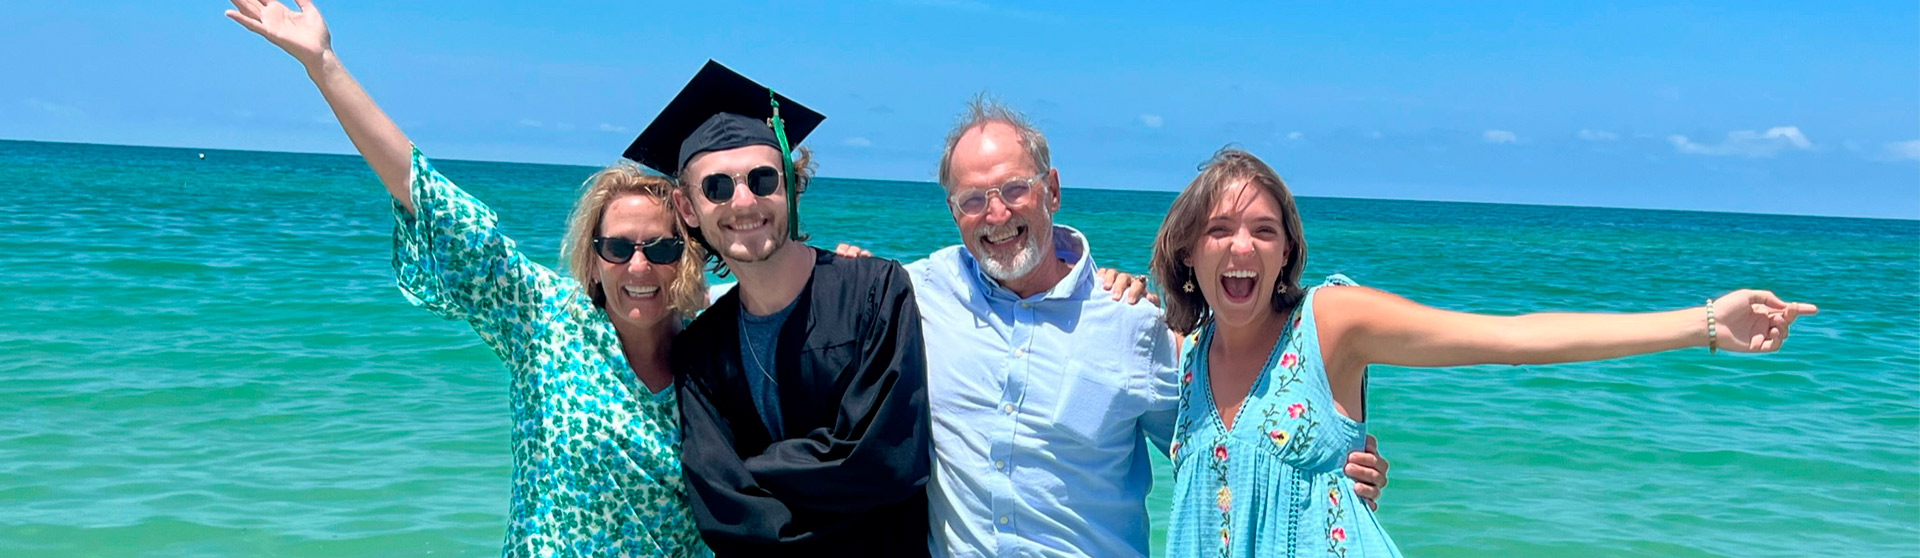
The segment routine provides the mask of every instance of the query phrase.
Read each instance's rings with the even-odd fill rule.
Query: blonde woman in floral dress
[[[465,320],[509,368],[513,466],[509,521],[502,554],[509,557],[702,556],[711,554],[700,541],[685,495],[680,464],[678,407],[667,358],[672,335],[707,302],[699,257],[678,229],[669,202],[670,182],[624,163],[593,174],[572,215],[565,250],[569,276],[534,263],[495,228],[496,214],[440,175],[348,74],[330,48],[330,36],[317,8],[302,0],[298,12],[272,0],[235,0],[227,16],[295,56],[306,68],[354,144],[394,198],[394,268],[407,299],[445,318]]]
[[[1327,285],[1303,290],[1299,284],[1307,253],[1301,223],[1289,191],[1272,169],[1245,151],[1226,149],[1217,154],[1176,199],[1157,236],[1150,266],[1157,283],[1168,286],[1165,317],[1174,332],[1198,335],[1184,363],[1181,396],[1172,447],[1175,481],[1167,555],[1176,558],[1278,556],[1380,557],[1401,555],[1371,510],[1356,498],[1352,480],[1340,472],[1348,452],[1360,448],[1365,435],[1364,386],[1368,364],[1437,367],[1495,363],[1530,364],[1599,360],[1692,347],[1748,352],[1777,351],[1797,316],[1818,312],[1813,305],[1784,302],[1766,291],[1739,290],[1692,308],[1639,314],[1542,313],[1519,316],[1487,316],[1434,309],[1335,277]]]

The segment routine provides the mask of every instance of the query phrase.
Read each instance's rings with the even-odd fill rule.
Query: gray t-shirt
[[[757,411],[774,441],[785,439],[780,419],[781,415],[778,394],[776,359],[779,332],[797,302],[797,296],[794,302],[790,302],[786,307],[768,316],[756,316],[742,308],[738,315],[741,335],[741,357],[748,387]]]

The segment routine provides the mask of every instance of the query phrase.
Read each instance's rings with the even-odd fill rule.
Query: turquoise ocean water
[[[493,556],[504,532],[509,470],[505,373],[466,328],[409,306],[392,285],[387,197],[358,157],[184,150],[0,141],[0,540],[0,556]],[[1920,222],[1556,207],[1306,198],[1300,201],[1310,245],[1309,278],[1339,272],[1431,305],[1483,312],[1649,310],[1690,306],[1735,287],[1759,287],[1820,304],[1824,313],[1798,324],[1784,354],[1754,358],[1687,351],[1596,364],[1420,370],[1382,367],[1373,371],[1370,426],[1393,467],[1381,514],[1390,532],[1412,556],[1915,556],[1920,530]],[[853,241],[889,258],[913,259],[957,240],[935,185],[823,178],[801,203],[806,226],[819,242]],[[587,167],[440,161],[442,171],[500,211],[504,230],[543,261],[555,262],[565,214]],[[1085,230],[1101,265],[1144,271],[1150,240],[1173,194],[1067,189],[1059,221]],[[1149,505],[1162,525],[1168,481]]]

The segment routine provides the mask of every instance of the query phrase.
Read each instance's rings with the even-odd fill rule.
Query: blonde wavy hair
[[[598,282],[593,238],[600,234],[606,210],[613,200],[630,195],[645,195],[658,201],[665,210],[674,234],[686,240],[689,235],[679,219],[671,197],[674,182],[668,178],[647,173],[634,163],[623,161],[603,168],[587,179],[569,218],[566,236],[562,244],[562,259],[569,275],[580,283],[595,307],[604,309],[606,302],[604,287]],[[707,290],[704,274],[699,263],[706,256],[698,243],[687,240],[673,280],[665,288],[670,309],[681,319],[691,319],[708,305]],[[645,257],[637,251],[633,257]]]

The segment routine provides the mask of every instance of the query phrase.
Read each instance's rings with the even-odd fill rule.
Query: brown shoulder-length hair
[[[1154,242],[1150,263],[1152,278],[1162,286],[1165,321],[1170,329],[1181,335],[1189,334],[1211,321],[1211,310],[1198,288],[1188,293],[1181,287],[1196,279],[1194,268],[1185,264],[1223,190],[1240,181],[1263,188],[1277,200],[1283,227],[1289,242],[1289,257],[1277,280],[1280,287],[1271,297],[1272,308],[1283,313],[1294,307],[1305,296],[1299,284],[1307,254],[1302,224],[1294,201],[1286,185],[1273,169],[1253,155],[1239,148],[1228,146],[1220,150],[1199,167],[1200,174],[1175,198]]]
[[[797,207],[799,196],[805,192],[814,174],[815,167],[810,148],[798,147],[793,150],[794,182],[793,195],[793,204]],[[720,277],[727,277],[729,273],[720,254],[709,245],[698,227],[682,227],[692,241],[687,244],[693,246],[697,245],[710,270]],[[695,189],[686,178],[684,166],[676,180],[684,195],[690,200],[697,195],[703,195]],[[811,237],[801,230],[791,241],[804,242]],[[681,222],[676,213],[676,223]],[[794,216],[788,215],[789,220]]]
[[[665,177],[648,173],[632,162],[621,161],[600,170],[587,179],[569,218],[566,236],[562,244],[562,258],[570,276],[580,283],[595,307],[604,309],[606,302],[605,292],[597,277],[593,238],[599,235],[607,207],[616,199],[630,195],[645,195],[660,202],[672,224],[674,234],[684,239],[688,235],[675,210],[671,194],[673,182]],[[690,319],[707,306],[708,300],[704,274],[697,263],[706,255],[694,242],[686,242],[673,279],[665,288],[670,308],[682,319]],[[636,251],[633,257],[645,257]]]

